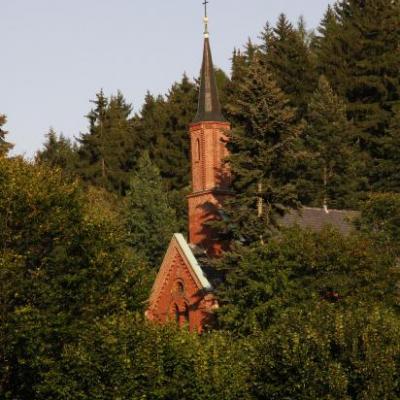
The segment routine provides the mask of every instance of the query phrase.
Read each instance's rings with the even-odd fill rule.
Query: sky
[[[199,74],[202,54],[203,8],[201,0],[0,0],[0,112],[8,117],[6,128],[10,133],[6,139],[16,145],[13,154],[23,154],[29,159],[40,148],[50,127],[68,137],[74,138],[87,130],[87,121],[84,116],[92,109],[90,101],[101,88],[108,97],[120,90],[133,106],[135,112],[139,112],[147,91],[156,94],[165,94],[174,81],[180,80],[184,71],[191,79]],[[291,21],[296,22],[300,14],[305,17],[309,30],[317,27],[327,7],[334,0],[245,0],[209,0],[209,27],[214,63],[230,74],[230,60],[233,49],[242,47],[250,36],[254,42],[267,21],[274,23],[281,12],[285,12]]]

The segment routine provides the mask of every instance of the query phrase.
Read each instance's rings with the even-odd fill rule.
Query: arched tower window
[[[196,150],[195,158],[196,162],[200,162],[201,158],[201,148],[200,139],[198,138],[196,139],[195,152]]]

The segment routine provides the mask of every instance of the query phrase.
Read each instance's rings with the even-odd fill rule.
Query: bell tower
[[[214,231],[208,224],[212,221],[221,218],[220,210],[225,197],[229,195],[230,171],[224,160],[228,155],[226,144],[228,139],[227,134],[230,129],[230,124],[223,119],[218,93],[212,58],[208,29],[208,18],[206,13],[204,20],[205,24],[203,58],[197,115],[189,128],[191,148],[192,193],[188,196],[189,208],[189,242],[203,248],[211,256],[216,256],[220,254],[223,248],[223,244],[218,242]]]

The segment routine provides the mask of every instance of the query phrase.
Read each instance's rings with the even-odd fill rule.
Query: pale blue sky
[[[148,89],[154,94],[165,93],[174,81],[179,80],[185,71],[189,77],[197,76],[200,68],[202,45],[202,0],[0,0],[1,7],[0,20],[0,112],[8,116],[7,129],[11,132],[7,139],[16,145],[14,153],[23,153],[30,157],[43,144],[45,134],[50,126],[70,137],[76,136],[87,128],[87,122],[84,116],[91,108],[89,100],[94,98],[97,91],[102,87],[108,96],[120,90],[133,105],[135,111],[139,111],[145,94]],[[209,8],[211,40],[215,64],[229,73],[231,53],[234,47],[241,47],[249,37],[255,40],[267,21],[275,22],[279,12],[285,12],[293,22],[302,14],[310,28],[316,28],[330,0],[269,0],[210,0]]]

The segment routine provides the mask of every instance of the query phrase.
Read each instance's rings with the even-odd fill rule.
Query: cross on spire
[[[204,34],[207,39],[209,33],[208,30],[208,19],[207,6],[209,3],[209,1],[208,0],[204,0],[204,2],[202,3],[204,6],[204,26],[205,26],[204,30]]]
[[[209,1],[208,0],[204,0],[203,4],[204,6],[205,11],[205,15],[203,15],[207,18],[208,17],[207,10],[207,6],[209,3]]]

